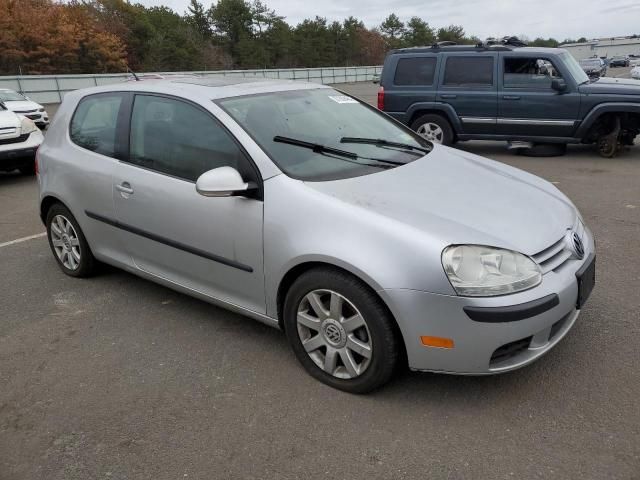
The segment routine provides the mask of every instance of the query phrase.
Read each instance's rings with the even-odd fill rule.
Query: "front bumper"
[[[541,284],[532,289],[515,294],[496,297],[476,298],[444,295],[405,289],[383,290],[379,292],[389,306],[398,322],[404,339],[410,368],[414,370],[477,375],[501,373],[525,366],[543,355],[556,345],[572,329],[580,312],[576,307],[578,292],[577,271],[583,267],[595,253],[592,236],[589,232],[585,244],[585,257],[581,260],[569,260],[557,270],[546,273]],[[500,311],[524,304],[535,306],[539,300],[553,297],[552,305],[547,304],[545,308],[531,309],[527,318],[510,321],[473,321],[464,309],[489,312],[492,307]],[[426,347],[421,342],[421,336],[440,337],[453,340],[453,348]]]
[[[36,130],[30,134],[28,138],[22,142],[16,143],[0,144],[0,170],[5,171],[9,171],[25,165],[33,160],[37,149],[43,141],[44,137],[40,131]]]

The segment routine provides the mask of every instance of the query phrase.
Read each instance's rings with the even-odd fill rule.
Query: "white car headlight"
[[[23,117],[21,121],[21,133],[24,134],[29,134],[37,130],[37,127],[34,122],[30,119],[26,117]]]
[[[542,274],[538,265],[526,255],[513,251],[499,248],[477,245],[455,245],[445,248],[442,254],[442,263],[445,271],[453,287],[458,295],[479,297],[480,296],[493,296],[514,293],[534,287],[542,281]]]

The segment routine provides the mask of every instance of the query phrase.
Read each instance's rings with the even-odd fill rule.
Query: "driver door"
[[[503,135],[526,136],[572,137],[575,130],[579,113],[581,97],[576,87],[565,78],[567,89],[563,92],[554,91],[551,86],[553,79],[563,79],[563,74],[550,60],[536,57],[501,55],[501,76],[498,94],[498,133]]]
[[[136,266],[145,272],[214,298],[265,314],[263,259],[263,204],[259,192],[254,199],[240,196],[222,197],[206,197],[196,193],[195,182],[202,173],[221,166],[230,166],[238,170],[245,180],[261,184],[258,172],[244,151],[231,135],[211,114],[200,107],[185,101],[156,95],[135,95],[131,115],[129,153],[126,161],[120,162],[114,177],[113,192],[118,229],[123,243]]]

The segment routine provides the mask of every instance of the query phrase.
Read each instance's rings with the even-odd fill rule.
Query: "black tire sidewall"
[[[446,118],[441,115],[435,114],[426,114],[417,118],[411,125],[411,129],[417,132],[418,128],[426,123],[435,123],[442,129],[443,133],[443,139],[441,144],[447,146],[452,145],[455,136],[452,128],[449,122]]]
[[[52,253],[58,265],[65,274],[75,277],[86,277],[93,273],[95,264],[95,260],[87,242],[83,232],[74,216],[64,205],[57,203],[50,207],[47,213],[46,220],[47,239]],[[62,264],[56,253],[52,242],[51,229],[51,225],[53,218],[57,215],[62,215],[70,221],[78,237],[80,248],[80,263],[77,269],[73,270],[69,269]]]
[[[287,294],[283,310],[285,333],[296,356],[310,375],[324,383],[338,389],[352,393],[367,393],[380,387],[389,381],[398,364],[399,352],[398,336],[394,327],[394,321],[386,308],[374,292],[356,278],[340,271],[328,269],[317,269],[305,273],[294,282]],[[360,312],[364,318],[370,333],[373,353],[370,365],[362,375],[354,379],[339,379],[325,372],[316,365],[306,352],[299,337],[297,327],[297,309],[304,296],[316,289],[333,290],[348,299]]]

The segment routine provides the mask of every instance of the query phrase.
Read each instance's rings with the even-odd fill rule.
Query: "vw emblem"
[[[569,231],[567,235],[567,242],[571,251],[573,252],[577,259],[583,259],[585,252],[584,245],[579,235],[574,231]]]
[[[328,343],[332,346],[336,348],[342,348],[346,343],[346,333],[340,324],[340,323],[332,319],[327,319],[322,326],[322,330],[325,338]]]
[[[340,342],[341,338],[341,334],[337,326],[333,325],[334,324],[329,324],[325,329],[325,334],[327,337],[327,339],[336,344]]]

